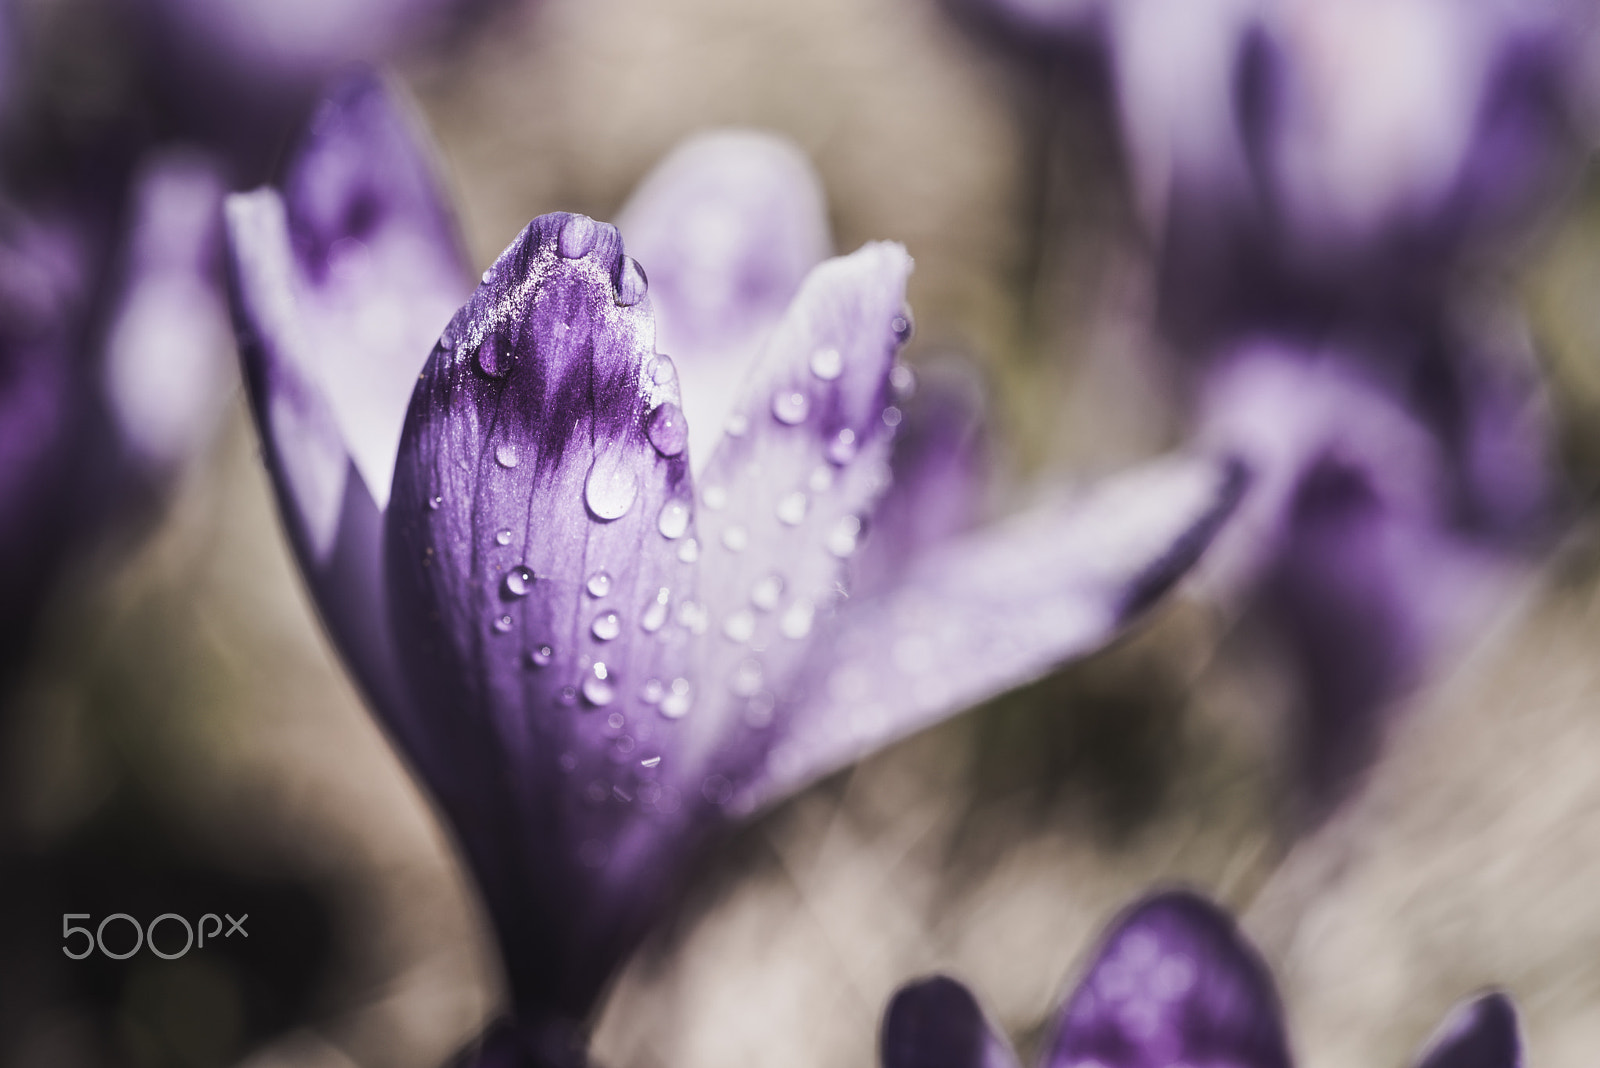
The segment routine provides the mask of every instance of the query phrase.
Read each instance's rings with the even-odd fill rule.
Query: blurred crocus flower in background
[[[1099,489],[915,551],[873,595],[851,592],[890,476],[908,377],[894,359],[912,331],[904,291],[912,260],[898,244],[876,243],[832,260],[817,180],[795,149],[763,134],[731,133],[700,138],[668,159],[621,215],[655,272],[650,283],[614,227],[559,212],[534,219],[467,295],[463,255],[417,125],[378,80],[358,77],[330,96],[291,157],[282,186],[229,199],[228,216],[235,303],[252,397],[289,532],[327,624],[379,715],[455,826],[495,926],[510,987],[511,1018],[465,1056],[479,1064],[566,1063],[583,1059],[582,1032],[612,974],[670,904],[705,843],[725,826],[878,746],[1103,645],[1161,595],[1201,553],[1242,488],[1236,468],[1181,457],[1159,462]],[[936,456],[967,455],[972,410],[957,403],[949,431],[908,436]],[[907,507],[939,507],[937,480],[909,478]],[[936,524],[956,531],[971,517],[964,506]]]
[[[1064,1002],[1046,1041],[1039,1063],[1046,1068],[1154,1068],[1178,1064],[1222,1064],[1263,1068],[1288,1068],[1293,1063],[1279,1000],[1270,972],[1229,916],[1198,894],[1169,890],[1137,902],[1114,921],[1080,982]],[[1015,1068],[1020,1063],[1005,1037],[990,1024],[973,995],[955,979],[937,976],[904,985],[889,1003],[882,1026],[880,1052],[883,1068]],[[1522,1057],[1515,1010],[1508,996],[1493,991],[1457,1004],[1412,1064],[1420,1068],[1520,1068]]]

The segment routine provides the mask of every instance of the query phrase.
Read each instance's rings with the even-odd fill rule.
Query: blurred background
[[[201,235],[220,192],[264,182],[324,80],[352,61],[386,62],[415,97],[441,151],[476,271],[537,214],[562,209],[610,219],[651,166],[686,134],[727,124],[773,129],[803,147],[825,182],[838,251],[881,237],[904,241],[914,258],[912,364],[956,354],[981,369],[998,469],[990,505],[1004,513],[1040,481],[1091,479],[1180,445],[1193,429],[1183,332],[1162,321],[1164,236],[1137,194],[1112,75],[1086,41],[929,0],[508,0],[250,4],[244,0],[18,0],[0,9],[6,269],[33,280],[6,284],[3,385],[22,383],[53,337],[26,316],[40,301],[60,309],[76,416],[36,431],[41,392],[6,402],[3,460],[17,468],[51,432],[75,445],[41,495],[0,497],[4,524],[47,532],[8,542],[0,790],[0,1066],[433,1067],[470,1038],[503,996],[493,948],[448,835],[344,676],[288,554],[214,294],[185,295],[177,306],[212,332],[147,333],[148,360],[188,360],[139,410],[108,364],[145,224],[153,162],[178,160]],[[1307,819],[1295,738],[1306,701],[1279,628],[1222,576],[1206,574],[1118,646],[839,774],[746,828],[699,875],[688,903],[627,968],[597,1025],[595,1056],[616,1068],[871,1065],[884,1000],[905,979],[939,968],[969,982],[1028,1058],[1106,920],[1151,884],[1189,883],[1236,911],[1279,975],[1298,1060],[1310,1066],[1403,1065],[1455,999],[1491,983],[1511,990],[1524,1014],[1530,1065],[1588,1065],[1600,1033],[1600,528],[1600,198],[1580,92],[1570,114],[1572,158],[1459,286],[1509,315],[1534,371],[1553,503],[1540,534],[1508,553],[1429,669],[1393,694],[1380,745],[1334,804]],[[181,959],[69,960],[59,950],[65,913],[248,913],[248,936]],[[136,413],[171,409],[184,425],[150,446]]]

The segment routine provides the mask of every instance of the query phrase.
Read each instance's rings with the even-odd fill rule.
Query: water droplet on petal
[[[810,370],[816,377],[825,381],[830,381],[838,378],[843,369],[843,358],[838,349],[831,347],[823,347],[813,352],[809,361]]]
[[[430,510],[438,510],[442,505],[443,500],[441,496],[436,495],[428,499],[427,506]]]
[[[511,569],[505,574],[503,582],[503,595],[512,598],[518,598],[525,597],[531,591],[535,581],[534,573],[524,566],[520,565]]]
[[[766,576],[756,582],[751,591],[751,601],[754,606],[764,611],[772,611],[777,607],[784,585],[783,577],[774,573]]]
[[[776,509],[777,518],[786,525],[794,527],[803,521],[807,510],[808,500],[804,492],[796,490],[781,498]]]
[[[675,403],[665,402],[657,407],[650,417],[647,432],[650,442],[657,452],[666,457],[675,457],[682,453],[687,444],[688,430],[682,411]]]
[[[481,278],[482,284],[488,284],[493,276],[492,269],[487,269],[482,272]]]
[[[910,339],[914,330],[914,326],[909,309],[896,316],[891,320],[891,330],[898,344],[904,346]]]
[[[882,419],[885,425],[891,428],[898,427],[902,420],[903,416],[901,411],[898,407],[890,406],[884,409],[882,413]]]
[[[669,500],[663,507],[658,518],[658,529],[662,536],[673,541],[686,533],[692,511],[686,502],[679,500]]]
[[[827,458],[836,465],[843,465],[848,463],[857,455],[858,447],[854,431],[848,427],[840,430],[833,440],[829,442],[826,450]]]
[[[827,536],[826,547],[830,553],[839,558],[849,557],[856,550],[861,529],[861,523],[858,517],[847,514],[838,521]]]
[[[731,552],[741,552],[748,546],[748,534],[745,528],[741,526],[729,526],[723,532],[721,538],[722,545]]]
[[[660,680],[652,678],[645,682],[640,692],[641,699],[647,704],[653,705],[659,703],[665,692],[665,688]]]
[[[792,390],[782,390],[774,395],[772,403],[772,412],[779,421],[787,425],[796,425],[804,421],[809,411],[809,399],[804,393]]]
[[[708,486],[702,492],[702,501],[709,510],[719,511],[727,505],[727,492],[722,486]]]
[[[640,762],[642,767],[653,769],[659,766],[661,762],[661,758],[659,755],[643,759]]]
[[[679,607],[678,615],[680,623],[694,634],[703,634],[707,628],[709,621],[709,614],[704,606],[691,601],[682,601]]]
[[[625,718],[621,712],[612,712],[607,719],[607,726],[613,730],[621,730],[625,724]]]
[[[558,238],[558,251],[563,258],[574,259],[584,256],[594,247],[600,231],[600,224],[591,218],[580,214],[574,214],[564,222]]]
[[[897,396],[903,400],[913,395],[916,384],[916,378],[912,368],[905,364],[896,364],[890,371],[889,380],[891,387]]]
[[[744,658],[735,669],[730,684],[732,690],[737,696],[750,697],[757,693],[761,688],[763,680],[763,671],[760,662],[754,658]]]
[[[590,596],[597,598],[605,597],[611,589],[612,579],[608,572],[604,570],[600,570],[591,575],[586,582],[585,587]]]
[[[513,627],[513,619],[508,613],[495,618],[492,623],[492,627],[495,632],[503,634],[510,632]]]
[[[670,590],[666,587],[662,587],[655,598],[641,616],[641,628],[648,633],[656,633],[664,624],[668,615],[668,607],[670,600]]]
[[[741,643],[748,641],[753,635],[755,623],[754,615],[749,610],[741,609],[728,617],[725,621],[723,627],[723,633],[730,640]]]
[[[519,457],[515,448],[509,444],[502,444],[496,447],[495,458],[497,463],[502,467],[508,469],[513,469],[519,465]]]
[[[630,256],[624,255],[621,260],[616,288],[616,303],[621,306],[634,306],[644,299],[648,288],[648,280],[643,268]]]
[[[614,688],[608,680],[606,665],[597,662],[593,667],[591,676],[584,679],[581,686],[582,695],[591,704],[597,707],[604,707],[610,704],[614,697]]]
[[[652,365],[652,381],[657,385],[666,385],[676,379],[676,370],[673,362],[667,355],[657,354]]]
[[[505,546],[509,545],[512,539],[512,533],[510,529],[503,529],[498,531],[495,537],[496,543],[501,546]]]
[[[553,657],[553,648],[548,644],[543,644],[530,651],[527,655],[528,662],[530,667],[544,667],[549,665]]]
[[[749,418],[740,412],[729,417],[724,428],[727,435],[736,438],[741,438],[749,431]]]
[[[502,344],[494,334],[490,334],[481,343],[476,354],[476,362],[484,374],[496,378],[504,377],[510,370],[511,360],[503,350]]]
[[[699,547],[696,539],[691,538],[680,545],[676,556],[680,562],[687,564],[697,562],[699,553]]]
[[[591,632],[595,638],[601,641],[609,641],[615,639],[620,633],[621,627],[620,618],[616,612],[608,612],[596,617],[591,626]]]
[[[633,465],[622,450],[617,449],[599,453],[592,463],[585,481],[585,501],[591,513],[601,520],[609,521],[619,518],[627,513],[636,497],[638,489],[638,477]]]
[[[439,344],[442,349],[447,352],[453,350],[455,342],[453,335],[446,333],[439,338]]]
[[[668,691],[660,701],[659,710],[663,716],[673,719],[681,718],[689,711],[691,700],[691,689],[688,680],[682,677],[673,680]]]
[[[809,602],[797,601],[780,617],[779,630],[785,637],[795,640],[803,639],[811,632],[814,616],[814,608]]]

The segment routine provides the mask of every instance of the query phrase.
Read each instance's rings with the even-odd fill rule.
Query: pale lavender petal
[[[985,1017],[975,998],[962,983],[944,976],[935,976],[906,984],[895,993],[885,1013],[880,1036],[880,1064],[885,1068],[1017,1068],[1017,1057],[1006,1040]]]
[[[1510,998],[1505,993],[1491,992],[1456,1005],[1415,1062],[1417,1068],[1521,1068],[1523,1060],[1516,1010]]]
[[[822,185],[804,154],[791,141],[755,130],[723,130],[696,136],[680,145],[642,181],[615,222],[634,254],[648,268],[657,321],[657,348],[674,359],[683,383],[684,407],[690,427],[689,450],[700,465],[708,460],[737,399],[746,373],[810,270],[832,252]]]
[[[221,208],[224,189],[216,164],[206,156],[179,150],[160,154],[144,162],[134,182],[131,228],[123,254],[122,279],[106,342],[104,373],[109,406],[133,457],[146,470],[163,476],[199,449],[215,427],[231,376],[226,362],[232,358],[232,339],[222,285]]]
[[[1187,572],[1237,505],[1246,481],[1238,466],[1171,457],[1112,479],[1081,498],[1042,506],[939,547],[915,562],[900,586],[885,596],[846,600],[814,649],[800,689],[778,709],[787,733],[739,803],[756,807],[910,732],[1035,678],[1110,641]]]
[[[727,434],[703,473],[697,512],[701,535],[703,626],[709,627],[702,714],[723,724],[705,738],[746,738],[735,747],[754,765],[770,743],[774,700],[787,692],[809,646],[814,617],[826,614],[843,595],[849,561],[889,480],[891,373],[894,357],[910,330],[903,299],[912,261],[898,244],[878,243],[820,265],[810,275],[761,356],[735,412],[741,432]],[[721,774],[737,782],[750,771],[731,754],[720,759]],[[698,754],[710,767],[711,753]]]
[[[643,275],[612,228],[581,216],[557,214],[536,218],[486,274],[486,281],[452,321],[424,369],[407,419],[387,522],[386,570],[392,597],[392,620],[417,704],[427,712],[410,755],[461,834],[499,935],[518,1016],[585,1018],[599,989],[672,892],[711,805],[684,754],[713,723],[700,709],[690,605],[696,604],[695,570],[678,552],[695,534],[688,513],[676,540],[661,533],[663,511],[693,497],[671,362],[654,356],[654,331]]]
[[[1280,1006],[1270,973],[1229,916],[1198,895],[1178,891],[1158,894],[1133,907],[1114,923],[1082,982],[1065,1005],[1044,1068],[1074,1068],[1088,1063],[1108,1068],[1166,1068],[1172,1064],[1228,1065],[1234,1068],[1287,1068],[1291,1063]]]

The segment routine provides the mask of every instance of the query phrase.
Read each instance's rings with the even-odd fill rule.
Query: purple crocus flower
[[[1292,1060],[1279,1002],[1269,971],[1227,915],[1202,897],[1182,890],[1147,897],[1114,921],[1081,982],[1063,1004],[1040,1062],[1044,1068],[1163,1068],[1174,1065],[1228,1065],[1243,1068],[1289,1068]],[[903,986],[887,1007],[880,1039],[883,1068],[1017,1068],[1018,1060],[1003,1036],[987,1020],[973,995],[958,981],[940,975]],[[1522,1061],[1515,1011],[1508,996],[1491,991],[1456,1006],[1413,1063],[1416,1068],[1520,1068]]]
[[[1206,461],[1168,460],[1083,497],[924,548],[874,595],[852,596],[852,565],[892,476],[898,352],[910,334],[905,249],[883,241],[829,260],[816,180],[793,149],[756,134],[718,135],[683,150],[646,182],[623,219],[662,265],[652,285],[614,227],[562,212],[535,218],[466,295],[462,255],[415,126],[376,79],[359,78],[332,95],[291,157],[283,185],[229,200],[234,299],[248,379],[287,526],[328,626],[382,719],[455,826],[495,925],[510,985],[512,1018],[468,1055],[479,1064],[562,1063],[581,1058],[580,1032],[609,978],[672,899],[703,845],[724,826],[886,742],[1105,643],[1187,569],[1238,497],[1238,473]]]

